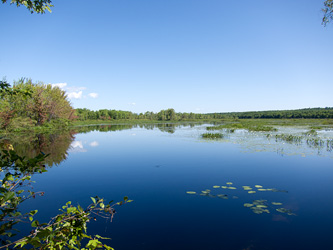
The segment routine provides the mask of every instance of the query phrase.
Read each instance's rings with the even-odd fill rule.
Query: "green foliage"
[[[325,27],[332,19],[333,21],[333,0],[326,0],[324,3],[324,8],[322,10],[324,14],[324,16],[322,20],[322,23]]]
[[[23,78],[16,82],[12,88],[5,82],[1,82],[0,101],[0,125],[2,129],[9,131],[32,130],[37,126],[44,126],[44,129],[57,128],[65,127],[69,125],[69,121],[73,118],[74,111],[67,97],[65,92],[57,87],[53,87],[42,83],[33,83],[30,78],[27,80]]]
[[[47,11],[52,12],[51,9],[52,6],[53,8],[52,1],[50,0],[11,0],[10,3],[10,4],[14,4],[18,7],[22,5],[26,7],[31,13],[38,13],[43,14]],[[1,3],[5,3],[8,1],[6,0],[0,0],[3,2]]]
[[[12,150],[2,150],[0,156],[0,175],[2,178],[0,181],[1,185],[0,192],[0,242],[4,245],[8,244],[9,242],[8,238],[15,236],[14,224],[15,225],[23,220],[28,216],[34,216],[35,212],[24,214],[18,211],[18,206],[24,201],[32,197],[34,198],[38,195],[43,195],[43,193],[35,192],[32,191],[28,188],[31,184],[31,173],[38,172],[45,172],[45,169],[42,163],[47,156],[42,154],[41,154],[34,158],[27,159],[16,154],[16,152]],[[7,147],[13,149],[11,145],[6,145]]]
[[[111,205],[112,202],[107,203],[102,199],[96,196],[91,198],[93,202],[85,210],[80,206],[73,206],[69,200],[60,210],[61,213],[52,218],[50,222],[41,224],[39,221],[31,219],[31,225],[34,229],[30,235],[12,243],[17,247],[33,246],[35,248],[46,249],[114,249],[100,241],[104,239],[110,239],[97,235],[93,236],[87,235],[87,224],[92,218],[91,214],[93,214],[102,217],[111,221],[115,213],[114,206],[132,202],[125,196],[123,201]],[[82,247],[82,241],[88,238],[88,242]]]

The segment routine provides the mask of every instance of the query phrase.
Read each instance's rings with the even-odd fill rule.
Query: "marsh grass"
[[[251,127],[253,126],[247,128],[248,131],[256,131],[260,132],[261,131],[266,132],[270,132],[277,131],[277,129],[273,127],[269,126],[268,126],[258,125],[260,126],[255,126]]]
[[[210,131],[215,130],[220,130],[227,129],[230,131],[226,131],[232,133],[237,129],[243,129],[247,130],[251,132],[260,132],[258,131],[268,132],[277,131],[277,129],[271,126],[268,126],[258,123],[240,122],[236,122],[238,123],[228,123],[221,125],[210,127],[206,127],[206,130]]]
[[[307,140],[306,138],[306,143],[309,147],[318,148],[319,148],[319,149],[324,147],[325,145],[325,141],[321,139],[317,138],[308,138]],[[327,142],[328,144],[328,141]]]
[[[223,134],[219,133],[205,133],[201,135],[202,138],[207,139],[221,139],[225,136]]]
[[[316,130],[314,129],[312,129],[304,133],[305,136],[317,136],[318,134]]]
[[[288,143],[297,144],[297,145],[301,144],[303,138],[302,136],[298,136],[286,134],[277,134],[279,135],[275,135],[275,138],[277,142],[280,141],[284,141]]]

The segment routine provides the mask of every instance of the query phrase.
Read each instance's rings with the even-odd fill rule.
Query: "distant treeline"
[[[301,119],[299,118],[308,119],[324,119],[333,118],[333,107],[327,107],[325,108],[313,108],[293,110],[265,111],[236,112],[222,113],[210,113],[206,114],[190,113],[181,113],[177,112],[173,109],[162,110],[157,113],[147,111],[147,112],[138,114],[128,111],[112,110],[102,109],[97,111],[93,111],[85,108],[83,109],[76,109],[75,115],[75,119],[80,121],[91,120],[146,120],[169,121],[196,120],[221,119]]]
[[[333,107],[328,107],[324,108],[312,108],[292,110],[288,110],[266,111],[261,111],[239,112],[221,113],[209,114],[216,118],[227,118],[250,119],[297,119],[301,118],[306,119],[324,119],[333,118]]]
[[[97,111],[93,111],[85,108],[83,109],[76,109],[75,115],[75,119],[80,121],[91,120],[147,120],[170,121],[191,120],[206,119],[210,119],[211,115],[206,114],[186,113],[179,113],[175,112],[175,110],[171,108],[166,110],[161,110],[160,112],[156,113],[148,111],[144,113],[139,113],[139,114],[128,111],[112,110],[102,109]]]

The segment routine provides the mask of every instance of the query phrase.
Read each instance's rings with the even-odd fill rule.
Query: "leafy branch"
[[[97,235],[91,236],[87,234],[87,223],[96,216],[112,220],[116,212],[114,207],[118,206],[131,202],[128,197],[124,197],[123,201],[115,203],[111,200],[108,204],[102,199],[97,196],[92,198],[92,203],[84,210],[80,205],[72,206],[70,201],[60,209],[60,213],[54,217],[47,223],[41,223],[37,220],[34,220],[34,216],[39,210],[33,210],[28,213],[23,214],[18,211],[19,205],[24,201],[30,198],[34,198],[38,195],[42,196],[45,192],[34,192],[29,189],[32,183],[31,178],[34,173],[40,173],[47,172],[43,163],[48,155],[41,153],[36,157],[27,159],[18,155],[14,150],[13,145],[8,144],[1,145],[9,150],[0,151],[0,176],[4,176],[0,181],[0,241],[2,245],[0,249],[19,248],[23,248],[27,247],[36,249],[114,249],[100,241],[107,238]],[[20,222],[30,222],[33,229],[29,235],[12,242],[9,239],[16,235],[14,225]],[[84,248],[81,248],[82,242],[87,242]]]

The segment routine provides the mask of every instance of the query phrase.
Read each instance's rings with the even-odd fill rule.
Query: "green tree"
[[[22,5],[26,7],[31,13],[38,13],[43,14],[47,11],[51,12],[51,7],[53,7],[52,2],[51,0],[11,0],[10,3],[10,4],[14,4],[18,7]],[[1,0],[3,4],[10,1],[5,0]]]
[[[44,125],[46,122],[59,125],[65,125],[68,121],[73,119],[74,115],[74,111],[64,91],[57,87],[53,87],[50,85],[46,85],[41,82],[37,83],[32,83],[32,80],[22,79],[14,83],[14,86],[1,94],[0,105],[0,112],[1,128],[12,130],[17,128],[24,127],[23,125],[31,126],[36,125]],[[30,93],[27,97],[26,93]]]

